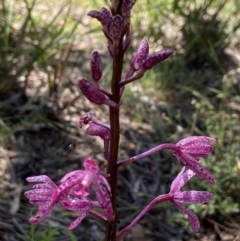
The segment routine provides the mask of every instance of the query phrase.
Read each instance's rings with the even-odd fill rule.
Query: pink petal
[[[43,200],[49,200],[53,192],[53,190],[51,189],[34,189],[27,191],[23,194],[28,198],[30,199]]]
[[[180,160],[184,163],[184,165],[190,169],[203,179],[207,181],[208,183],[213,184],[215,183],[214,180],[213,176],[209,172],[202,164],[186,153],[180,151],[176,153],[175,153]]]
[[[72,222],[68,228],[70,230],[74,229],[79,223],[80,225],[80,223],[84,218],[87,214],[88,213],[81,213],[79,217],[75,220]]]
[[[67,179],[72,178],[76,178],[78,176],[83,176],[85,172],[84,170],[76,170],[74,171],[73,171],[69,173],[68,173],[62,178],[60,182],[62,183],[66,181]]]
[[[66,209],[77,212],[88,212],[92,207],[93,206],[91,201],[87,199],[72,198],[68,197],[69,198],[65,198],[61,203]]]
[[[181,150],[184,152],[186,152],[193,157],[199,158],[197,157],[203,157],[205,156],[214,150],[214,147],[210,145],[204,143],[198,142],[200,143],[193,143],[183,146],[181,146]]]
[[[191,137],[187,137],[181,140],[176,144],[178,145],[182,145],[180,146],[189,145],[194,143],[198,143],[200,142],[208,144],[216,141],[215,138],[210,137],[206,136],[189,136]]]
[[[183,167],[181,171],[178,175],[173,181],[171,185],[170,193],[174,193],[180,190],[182,186],[184,186],[185,183],[196,174],[191,170],[190,169],[185,172],[184,173],[185,167]]]
[[[86,170],[92,172],[96,174],[99,173],[100,169],[97,163],[94,159],[88,158],[87,158],[83,161],[83,165],[85,169]]]
[[[49,189],[54,190],[58,187],[55,185],[55,187],[51,186],[47,183],[40,183],[42,184],[37,184],[33,185],[32,189]]]
[[[104,176],[100,175],[98,175],[98,178],[99,182],[103,183],[103,185],[105,185],[109,194],[111,194],[111,188],[108,181],[107,180]]]
[[[48,176],[44,175],[38,175],[40,176],[35,176],[26,178],[26,181],[31,182],[44,182],[48,184],[53,188],[57,187],[56,186],[55,184]]]
[[[107,98],[106,98],[103,103],[104,104],[110,106],[110,107],[119,108],[119,105],[113,101]]]
[[[174,194],[174,200],[178,202],[185,203],[204,203],[212,199],[213,198],[213,194],[207,191],[179,191]]]
[[[47,202],[41,205],[39,205],[39,209],[35,217],[30,218],[29,222],[32,224],[38,223],[40,222],[48,216],[49,216],[52,211],[52,210],[54,206],[55,205],[51,205],[49,204],[51,203]]]
[[[77,197],[83,197],[83,198],[88,196],[89,195],[89,191],[88,187],[85,187],[81,185],[74,187],[73,190],[73,195]]]
[[[81,183],[82,177],[83,176],[79,176],[75,178],[68,179],[59,186],[53,193],[51,199],[51,203],[55,205],[56,204],[61,201],[68,195],[72,188],[76,186],[77,184]]]
[[[200,227],[200,223],[198,217],[191,211],[185,207],[181,204],[177,202],[173,202],[183,213],[187,214],[189,223],[193,231],[196,233],[199,231]]]
[[[113,213],[112,205],[110,197],[110,194],[108,190],[108,187],[105,186],[105,182],[104,184],[100,179],[97,179],[93,184],[93,186],[97,200],[99,203],[102,209],[104,215],[109,222],[112,219]]]

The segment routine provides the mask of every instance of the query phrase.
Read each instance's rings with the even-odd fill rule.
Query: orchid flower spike
[[[213,194],[207,191],[182,191],[180,190],[188,180],[192,178],[195,174],[192,170],[188,169],[186,172],[184,166],[181,171],[171,184],[170,194],[172,194],[172,198],[169,201],[179,208],[183,213],[187,214],[189,223],[191,227],[194,232],[198,232],[200,228],[200,225],[198,217],[191,211],[184,206],[183,203],[194,203],[198,204],[207,202],[213,198]]]
[[[178,159],[182,161],[184,165],[193,171],[199,176],[206,181],[211,184],[214,184],[214,178],[210,172],[200,163],[202,162],[197,161],[196,158],[204,157],[208,154],[214,150],[214,147],[210,144],[215,141],[215,139],[210,137],[204,136],[192,136],[183,139],[177,143],[173,151],[174,155],[176,155]]]

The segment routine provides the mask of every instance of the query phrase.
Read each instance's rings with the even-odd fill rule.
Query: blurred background
[[[150,71],[140,80],[128,85],[122,98],[121,123],[121,139],[119,159],[130,157],[164,142],[175,142],[189,135],[208,135],[217,138],[214,153],[204,159],[203,163],[215,177],[216,185],[211,186],[195,176],[186,186],[186,190],[207,190],[214,193],[214,199],[206,205],[188,205],[201,219],[201,228],[199,234],[193,234],[188,225],[187,218],[169,203],[161,204],[146,215],[125,240],[131,241],[224,240],[240,240],[240,94],[240,0],[137,0],[132,13],[132,43],[125,56],[124,75],[135,52],[144,36],[150,42],[150,53],[165,48],[174,49],[174,55]],[[78,214],[66,212],[59,206],[53,212],[50,217],[38,225],[29,225],[28,220],[37,210],[29,204],[22,193],[32,187],[24,181],[26,177],[43,174],[49,175],[57,184],[66,172],[81,168],[83,158],[90,156],[96,158],[102,167],[106,166],[102,153],[104,144],[99,139],[87,136],[84,131],[78,128],[79,116],[86,111],[91,111],[103,121],[108,122],[108,108],[104,106],[95,106],[85,99],[79,92],[76,86],[77,80],[83,76],[91,80],[89,61],[93,50],[101,52],[104,71],[101,83],[104,88],[109,89],[111,74],[111,61],[99,23],[85,14],[92,9],[98,10],[103,6],[109,6],[109,1],[59,0],[0,0],[0,241],[47,241],[56,240],[73,241],[78,240],[94,241],[103,240],[104,224],[91,217],[85,219],[72,233],[66,228]],[[168,192],[171,182],[180,170],[182,166],[170,152],[164,151],[120,169],[118,189],[119,229],[128,224],[135,215],[156,196]]]

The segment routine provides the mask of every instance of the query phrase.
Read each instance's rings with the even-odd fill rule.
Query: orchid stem
[[[171,200],[173,195],[174,194],[170,193],[168,194],[164,194],[160,196],[157,197],[150,202],[137,216],[130,224],[123,229],[117,234],[117,238],[116,241],[119,241],[123,239],[131,230],[145,214],[155,206],[160,203],[166,201]]]
[[[117,225],[117,185],[118,173],[117,162],[119,147],[119,142],[120,136],[119,129],[120,131],[119,112],[119,108],[110,107],[110,128],[111,132],[109,154],[107,168],[107,173],[109,176],[109,182],[111,189],[111,198],[113,210],[114,214],[111,221],[107,222],[106,233],[106,241],[116,241]],[[112,75],[111,88],[112,95],[111,100],[118,104],[120,103],[120,89],[119,84],[122,78],[123,62],[124,53],[123,50],[123,36],[119,39],[118,44],[114,44],[113,63]],[[118,13],[122,13],[121,12],[122,1],[120,1],[118,8]]]
[[[173,150],[176,149],[176,145],[171,143],[164,143],[166,144],[162,144],[155,147],[147,151],[130,158],[123,160],[117,162],[117,166],[120,167],[120,166],[128,164],[150,155],[155,153],[164,149],[169,149]]]

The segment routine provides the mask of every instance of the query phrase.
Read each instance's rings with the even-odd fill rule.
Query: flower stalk
[[[116,241],[117,223],[117,199],[116,201],[117,193],[117,181],[118,179],[117,164],[119,145],[120,132],[119,113],[119,109],[114,108],[110,107],[110,122],[111,134],[109,151],[109,155],[107,167],[107,173],[109,176],[109,181],[112,193],[112,198],[111,196],[113,210],[114,214],[112,220],[107,223],[106,232],[106,241]],[[113,64],[111,89],[112,95],[112,101],[119,104],[120,102],[120,88],[119,84],[121,80],[122,76],[123,60],[124,55],[123,50],[123,39],[124,38],[120,37],[118,44],[114,46]]]

